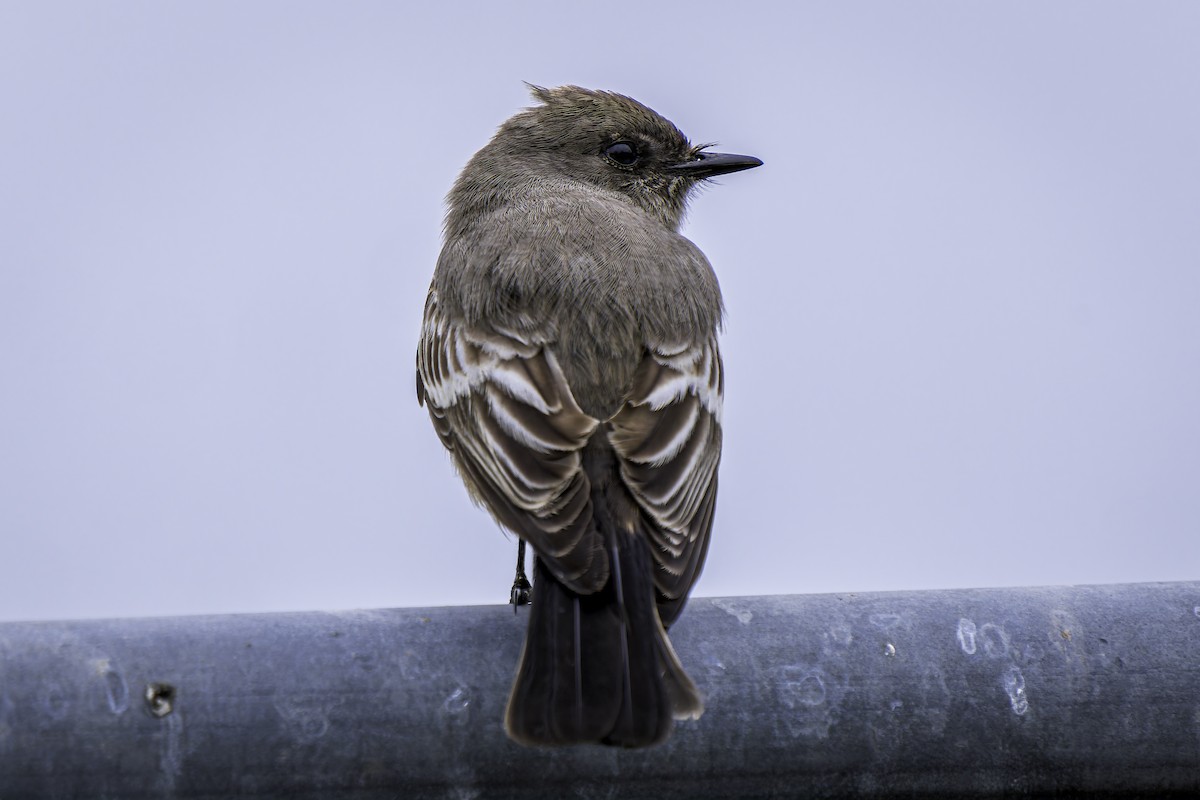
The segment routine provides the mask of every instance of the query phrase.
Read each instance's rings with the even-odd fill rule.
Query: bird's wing
[[[660,595],[659,608],[664,624],[669,625],[680,612],[687,595],[703,564],[713,520],[722,437],[720,423],[723,389],[722,364],[714,336],[701,343],[681,346],[653,343],[637,372],[630,398],[610,423],[609,440],[619,457],[621,476],[643,512],[641,523],[656,563],[655,582]]]
[[[474,499],[484,505],[500,523],[530,543],[557,578],[574,591],[590,594],[606,584],[609,566],[603,543],[593,523],[590,484],[581,466],[581,452],[599,422],[579,409],[553,353],[534,335],[491,328],[468,327],[450,320],[438,307],[436,292],[429,293],[417,356],[417,399],[426,405],[439,437],[450,452]]]

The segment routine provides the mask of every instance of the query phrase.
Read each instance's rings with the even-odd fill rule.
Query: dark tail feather
[[[578,595],[565,588],[537,559],[528,633],[505,719],[509,737],[525,745],[555,745],[599,743],[628,747],[648,746],[663,741],[671,732],[674,718],[698,717],[704,706],[694,685],[683,670],[658,619],[651,569],[652,565],[645,541],[623,536],[621,546],[611,546],[611,578],[603,590],[591,595]]]

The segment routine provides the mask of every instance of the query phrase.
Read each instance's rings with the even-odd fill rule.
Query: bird
[[[597,744],[634,748],[660,744],[670,736],[676,719],[699,719],[705,705],[667,637],[704,565],[713,523],[722,441],[723,371],[717,339],[724,311],[717,277],[705,255],[679,231],[690,194],[713,177],[763,165],[757,157],[714,152],[692,144],[672,122],[627,95],[569,85],[552,88],[528,85],[535,103],[508,119],[466,165],[448,194],[443,243],[426,300],[417,351],[416,391],[471,498],[533,550],[533,593],[528,628],[503,721],[509,738],[528,747]]]

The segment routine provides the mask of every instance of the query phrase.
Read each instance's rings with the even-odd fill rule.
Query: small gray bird
[[[449,194],[444,243],[427,300],[417,356],[417,392],[473,499],[535,551],[534,592],[527,636],[505,717],[509,737],[528,746],[594,742],[635,748],[662,742],[677,719],[700,717],[704,703],[666,637],[703,565],[713,519],[721,445],[722,367],[716,339],[723,307],[716,276],[701,250],[677,232],[690,191],[707,178],[762,165],[755,157],[714,153],[692,145],[672,123],[640,103],[618,94],[568,86],[530,89],[539,104],[511,117],[467,165]]]

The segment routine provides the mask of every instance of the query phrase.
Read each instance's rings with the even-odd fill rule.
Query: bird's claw
[[[516,614],[518,606],[531,604],[531,585],[525,573],[525,541],[519,539],[515,578],[510,593],[510,602],[514,607],[514,614]]]
[[[529,605],[531,602],[531,585],[527,578],[523,572],[519,572],[516,576],[510,592],[510,598],[509,602],[514,606],[514,615],[518,606]]]

